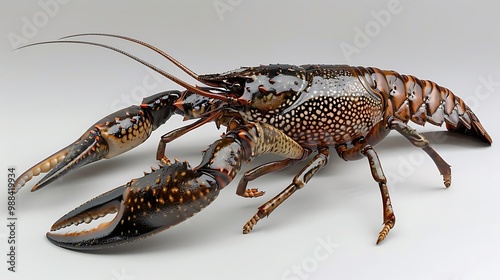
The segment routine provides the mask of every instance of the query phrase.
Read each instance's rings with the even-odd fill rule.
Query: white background
[[[146,144],[121,157],[88,166],[36,193],[30,193],[28,186],[17,194],[17,273],[7,272],[7,226],[0,226],[0,277],[10,279],[106,279],[121,280],[162,278],[185,279],[492,279],[499,275],[500,248],[498,142],[489,148],[474,139],[444,132],[444,128],[413,126],[430,138],[435,148],[453,167],[452,187],[446,190],[432,160],[397,133],[392,133],[376,148],[387,176],[397,222],[385,241],[376,247],[375,242],[382,225],[382,209],[378,186],[372,179],[366,160],[346,163],[333,154],[329,165],[268,218],[261,221],[250,235],[241,235],[241,228],[261,204],[283,189],[300,169],[300,165],[255,181],[250,185],[268,191],[263,198],[243,199],[233,194],[242,171],[212,205],[190,220],[146,240],[102,252],[80,253],[55,247],[45,239],[45,233],[56,219],[88,199],[139,176],[152,165],[158,138],[164,133],[183,125],[181,117],[173,117],[166,125],[154,133]],[[0,13],[0,86],[2,121],[0,185],[6,190],[8,166],[14,166],[19,174],[33,164],[76,139],[95,121],[116,110],[140,101],[142,91],[148,94],[180,87],[151,73],[143,67],[120,55],[91,46],[50,45],[12,51],[17,44],[43,41],[81,32],[105,32],[131,36],[150,42],[171,54],[199,73],[217,73],[243,66],[274,63],[304,64],[314,63],[374,66],[433,80],[451,89],[470,104],[494,140],[500,139],[498,120],[500,83],[498,13],[500,6],[497,1],[465,2],[400,0],[384,20],[379,19],[388,9],[389,1],[357,1],[350,4],[336,4],[332,1],[167,1],[70,1],[66,2],[42,1],[4,1]],[[201,151],[222,133],[210,124],[189,134],[168,146],[168,156],[187,160],[195,166],[201,159]],[[95,39],[126,49],[193,83],[177,69],[145,49],[116,40]],[[7,200],[5,191],[0,193],[0,225],[7,224]],[[346,56],[340,46],[356,48],[356,52]],[[270,158],[254,161],[246,170]],[[335,243],[329,250],[322,247],[325,242]],[[38,3],[53,3],[45,9]]]

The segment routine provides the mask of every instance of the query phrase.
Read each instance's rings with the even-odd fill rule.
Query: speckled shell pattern
[[[393,117],[405,122],[411,121],[423,126],[426,122],[439,126],[446,122],[449,130],[463,130],[463,132],[488,138],[478,119],[466,104],[449,90],[430,81],[418,79],[412,76],[401,75],[393,71],[380,70],[376,68],[354,67],[346,65],[304,65],[300,66],[282,65],[269,65],[269,70],[262,71],[263,66],[259,67],[262,72],[253,82],[247,83],[247,91],[255,91],[256,84],[262,92],[283,92],[286,87],[291,92],[279,107],[266,110],[251,108],[242,113],[247,120],[266,122],[276,127],[304,147],[313,148],[343,144],[365,136],[380,122],[388,123]],[[268,80],[273,82],[262,82]]]
[[[269,65],[277,69],[269,76],[265,75],[262,79],[254,81],[260,84],[260,90],[272,92],[281,92],[289,86],[291,93],[278,108],[265,111],[257,108],[251,108],[243,114],[250,121],[261,121],[271,124],[293,139],[303,147],[331,146],[340,143],[345,143],[368,133],[372,126],[382,118],[383,101],[381,97],[366,90],[352,69],[340,66],[314,65],[297,66],[277,65]],[[276,82],[264,84],[261,80],[271,79]],[[247,89],[252,90],[252,85],[247,84]],[[282,74],[279,69],[284,69]]]
[[[197,121],[164,134],[158,146],[156,157],[162,164],[144,175],[84,203],[56,221],[47,234],[49,241],[62,247],[78,250],[101,249],[143,238],[171,227],[195,215],[213,202],[221,190],[233,180],[244,163],[249,163],[257,156],[271,153],[283,157],[283,160],[268,162],[246,172],[240,181],[236,193],[244,197],[258,197],[265,193],[255,188],[247,189],[247,183],[263,175],[283,169],[314,154],[312,160],[300,170],[288,187],[260,207],[257,213],[243,226],[243,233],[249,233],[259,220],[267,216],[297,190],[302,188],[328,161],[332,146],[343,160],[368,159],[373,179],[378,183],[383,198],[384,226],[377,240],[377,244],[385,238],[396,222],[382,166],[373,147],[392,130],[396,130],[431,157],[442,176],[446,187],[451,183],[451,166],[430,146],[428,140],[406,123],[410,121],[420,125],[428,123],[440,126],[445,122],[448,130],[473,135],[491,145],[492,140],[470,108],[449,90],[431,81],[376,68],[341,65],[308,64],[299,66],[284,64],[261,65],[256,67],[245,67],[219,74],[198,75],[168,54],[145,42],[119,35],[90,33],[68,36],[64,39],[88,35],[113,37],[136,43],[156,52],[204,86],[194,86],[127,52],[104,44],[75,40],[49,41],[26,46],[53,43],[74,43],[98,46],[120,53],[152,69],[185,89],[166,91],[144,98],[140,105],[134,105],[111,114],[92,125],[78,140],[38,163],[18,177],[12,188],[16,192],[33,177],[43,173],[47,173],[31,190],[37,190],[72,170],[101,159],[114,157],[140,145],[159,127],[175,114]],[[200,164],[193,168],[186,162],[170,161],[165,154],[166,144],[208,122],[227,127],[227,131],[204,151]],[[68,228],[93,221],[117,213],[112,220],[100,222],[97,227]]]
[[[55,231],[73,224],[78,224],[95,219],[106,214],[118,212],[117,217],[106,226],[99,230],[79,231],[62,235],[48,233],[49,239],[57,245],[70,248],[103,248],[145,237],[175,225],[196,214],[214,201],[220,191],[234,179],[243,162],[248,162],[260,154],[272,153],[291,158],[303,158],[303,149],[283,133],[272,126],[264,123],[252,123],[233,131],[229,132],[222,138],[214,142],[204,153],[201,163],[192,169],[187,162],[176,162],[166,164],[116,189],[104,194],[72,211],[57,221],[50,230]]]
[[[382,119],[384,103],[383,97],[372,90],[367,90],[353,68],[340,65],[305,65],[297,67],[289,67],[285,70],[292,80],[287,82],[295,84],[296,88],[291,88],[292,93],[276,110],[264,111],[256,109],[251,109],[247,112],[247,116],[250,121],[263,121],[272,125],[282,131],[302,146],[312,148],[330,146],[348,142],[367,134],[373,126]],[[278,92],[275,82],[264,90]]]
[[[38,163],[19,176],[15,184],[15,190],[16,192],[34,177],[47,172],[47,174],[35,185],[32,190],[36,190],[61,177],[68,172],[73,171],[85,165],[99,160],[105,158],[109,159],[128,151],[136,147],[146,141],[153,131],[168,120],[175,113],[179,113],[173,103],[180,98],[181,92],[174,90],[163,92],[144,98],[140,106],[134,105],[115,112],[103,118],[92,125],[81,137],[71,144]]]
[[[124,185],[101,195],[70,212],[55,222],[50,231],[54,231],[73,224],[77,225],[112,213],[119,212],[113,220],[99,228],[83,231],[76,231],[62,235],[51,232],[47,234],[50,241],[60,246],[70,248],[88,249],[104,248],[146,237],[159,231],[164,230],[181,222],[199,212],[216,198],[220,189],[211,176],[198,171],[193,171],[187,163],[177,161],[152,171],[141,178],[134,179]]]
[[[217,181],[219,187],[223,188],[231,182],[241,168],[242,162],[249,162],[255,157],[264,154],[270,153],[293,159],[301,159],[304,155],[302,147],[297,143],[293,141],[285,134],[271,125],[265,123],[255,122],[228,132],[223,138],[213,143],[204,153],[202,161],[195,170],[209,174]]]
[[[212,202],[217,196],[220,189],[211,176],[205,175],[192,170],[187,163],[175,162],[152,172],[127,184],[126,189],[123,195],[123,205],[121,218],[114,229],[116,235],[127,240],[141,236],[151,234],[158,230],[162,230],[175,225],[187,219],[200,211]]]

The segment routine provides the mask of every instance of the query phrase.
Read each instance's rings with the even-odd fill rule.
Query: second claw
[[[88,164],[106,158],[110,158],[128,151],[143,143],[150,135],[152,131],[162,124],[175,113],[177,113],[177,109],[173,104],[180,96],[180,91],[167,91],[145,98],[140,106],[131,106],[108,115],[91,126],[81,137],[71,144],[36,164],[18,177],[14,185],[14,192],[18,191],[29,181],[34,177],[42,173],[47,173],[32,189],[32,191],[40,189],[71,171]]]

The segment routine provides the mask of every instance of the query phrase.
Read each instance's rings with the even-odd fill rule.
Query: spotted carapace
[[[48,172],[32,189],[37,190],[67,173],[87,164],[105,158],[110,158],[132,149],[146,140],[152,132],[163,124],[174,114],[197,120],[189,125],[169,132],[161,137],[156,156],[161,166],[146,174],[87,202],[59,219],[47,234],[48,239],[56,245],[77,250],[101,249],[143,238],[173,226],[196,214],[215,200],[219,192],[234,179],[242,164],[264,154],[275,154],[283,158],[259,166],[244,173],[235,191],[241,197],[259,197],[265,193],[255,188],[246,188],[249,182],[265,174],[284,169],[293,164],[307,160],[304,166],[284,190],[262,205],[243,227],[244,234],[250,232],[259,220],[267,216],[297,190],[303,188],[310,179],[327,164],[331,149],[345,160],[367,159],[374,179],[380,188],[383,208],[383,225],[376,242],[381,243],[395,224],[395,217],[387,186],[387,180],[374,147],[392,130],[397,131],[431,157],[442,176],[446,187],[451,185],[451,168],[429,144],[426,138],[408,125],[409,121],[421,125],[427,122],[440,126],[444,123],[449,131],[472,135],[489,145],[493,141],[470,108],[449,90],[430,81],[375,68],[355,67],[344,65],[307,65],[299,66],[280,64],[241,68],[221,74],[198,75],[164,52],[149,44],[129,37],[107,34],[79,34],[53,41],[38,43],[32,45],[59,43],[87,44],[107,48],[132,58],[178,84],[185,89],[161,92],[144,99],[142,104],[118,111],[96,122],[75,142],[32,167],[18,178],[13,189],[15,193],[34,176]],[[166,144],[188,132],[210,122],[226,127],[226,132],[205,151],[199,165],[192,167],[186,162],[170,161],[165,154]],[[194,86],[135,56],[110,46],[99,43],[70,39],[81,36],[106,36],[138,43],[160,54],[204,86]],[[80,224],[88,223],[107,215],[114,215],[113,219],[90,229],[78,229]],[[77,228],[68,233],[61,230],[70,226]]]

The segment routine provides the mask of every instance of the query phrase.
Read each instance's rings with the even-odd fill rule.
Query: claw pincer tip
[[[201,172],[192,170],[187,163],[176,162],[155,170],[141,178],[135,179],[126,184],[93,199],[70,212],[56,222],[47,234],[47,238],[53,243],[62,247],[78,250],[90,250],[106,248],[149,236],[182,222],[200,211],[216,198],[220,189],[212,176]],[[84,222],[90,222],[111,213],[117,213],[113,220],[99,224],[96,228],[65,233],[57,233],[60,229],[71,226],[77,226]]]

